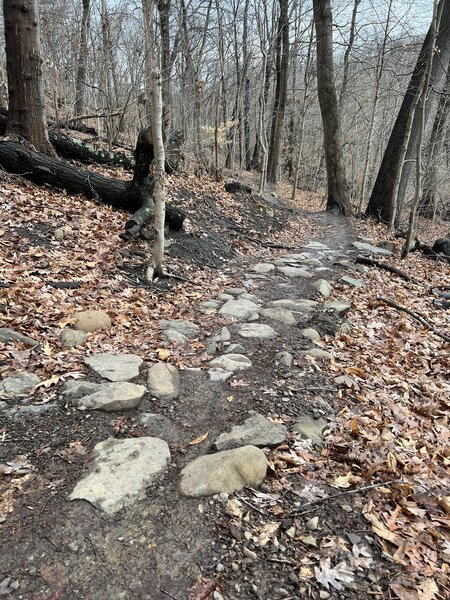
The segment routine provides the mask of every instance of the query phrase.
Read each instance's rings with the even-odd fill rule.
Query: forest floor
[[[448,344],[438,334],[449,335],[449,313],[438,306],[433,290],[449,284],[449,265],[414,253],[400,261],[401,241],[393,239],[394,255],[374,257],[402,270],[410,281],[378,268],[355,265],[357,237],[370,238],[375,245],[386,238],[385,228],[367,221],[324,214],[317,194],[301,193],[294,207],[288,185],[279,184],[276,195],[257,196],[225,193],[222,183],[179,174],[169,178],[169,201],[184,208],[189,217],[182,232],[169,234],[165,268],[178,278],[147,284],[143,277],[150,242],[121,240],[126,215],[99,204],[3,176],[0,219],[0,327],[13,329],[40,342],[34,348],[13,340],[0,347],[0,375],[4,378],[25,370],[43,381],[25,397],[0,399],[0,596],[29,600],[115,599],[179,600],[237,600],[398,598],[402,600],[428,600],[450,598],[450,444],[448,414],[450,399]],[[157,434],[169,442],[171,457],[167,470],[155,479],[142,498],[111,516],[83,500],[68,501],[75,484],[90,470],[94,445],[108,438],[126,439],[157,435],[139,419],[146,412],[157,413],[168,427]],[[217,436],[242,422],[252,410],[287,428],[285,442],[264,450],[268,463],[267,476],[259,489],[248,486],[237,493],[195,498],[179,494],[180,470],[195,458],[212,452]],[[161,359],[176,367],[182,376],[179,396],[169,401],[146,394],[137,409],[114,413],[78,410],[63,398],[60,387],[70,379],[98,381],[84,362],[86,356],[104,352],[137,354],[144,362],[136,382],[145,384],[146,369]],[[349,311],[295,314],[295,325],[264,319],[276,330],[276,339],[240,339],[239,324],[213,307],[202,311],[201,304],[242,286],[265,307],[279,299],[326,301],[345,300],[351,305]],[[253,366],[221,382],[210,381],[207,370],[212,359],[211,337],[227,328]],[[67,350],[60,342],[60,333],[85,309],[102,309],[111,317],[111,329],[90,333],[83,344]],[[200,332],[184,346],[166,341],[159,320],[185,319],[197,324]],[[309,278],[289,277],[277,267],[290,255],[303,253],[321,270]],[[294,431],[294,424],[305,417],[327,425],[315,443]],[[429,327],[379,300],[384,296],[425,317]],[[424,222],[420,239],[432,240],[446,233],[445,224],[431,228]],[[322,277],[332,285],[330,297],[322,298],[311,284]],[[315,326],[321,338],[313,343],[302,335],[302,328]],[[55,288],[53,282],[80,282],[79,289]],[[280,351],[289,352],[293,363],[280,364],[276,357]],[[331,353],[320,358],[303,353],[312,347]],[[262,276],[253,270],[260,262],[274,267]],[[343,275],[358,279],[356,286],[342,280]],[[218,354],[227,349],[219,341]]]

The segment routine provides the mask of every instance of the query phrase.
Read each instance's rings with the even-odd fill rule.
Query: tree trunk
[[[3,0],[3,9],[5,32],[5,40],[9,103],[9,110],[8,135],[17,136],[29,142],[39,151],[49,154],[53,154],[53,149],[49,141],[45,113],[42,74],[42,62],[40,48],[37,1],[31,0],[25,3],[17,0]]]
[[[345,169],[341,143],[341,137],[338,104],[335,83],[333,57],[332,24],[331,0],[313,0],[314,21],[316,29],[317,57],[317,77],[318,93],[323,125],[324,137],[324,148],[326,164],[328,186],[327,203],[327,210],[336,210],[345,215],[351,214],[351,208],[345,174]]]
[[[277,74],[274,107],[267,170],[267,179],[275,184],[278,180],[280,175],[281,157],[282,151],[284,122],[287,99],[288,70],[289,66],[289,31],[288,0],[279,0],[280,8],[277,49]]]
[[[142,191],[130,182],[124,182],[102,176],[92,172],[80,169],[57,159],[31,150],[19,143],[6,141],[0,141],[0,166],[6,171],[20,176],[40,185],[47,184],[72,193],[80,193],[116,208],[132,212],[136,211],[142,206],[143,200]],[[181,230],[185,216],[183,212],[175,206],[167,205],[166,223],[175,230]]]
[[[80,45],[77,63],[76,83],[75,102],[74,110],[76,116],[82,115],[85,110],[85,98],[86,72],[88,49],[88,39],[90,27],[90,0],[82,0],[83,8],[80,35]]]
[[[393,196],[396,174],[402,169],[401,152],[404,141],[407,134],[408,119],[415,99],[422,83],[425,73],[429,48],[431,41],[431,26],[423,44],[389,140],[366,211],[367,215],[385,222],[389,221],[395,200]],[[445,68],[448,64],[450,56],[450,0],[440,0],[438,10],[441,15],[439,28],[436,40],[436,45],[439,49],[440,59],[432,62],[431,80],[433,85],[437,87],[445,74]],[[418,125],[418,119],[413,124],[409,141],[409,148],[414,149],[417,143]],[[405,166],[405,173],[404,177],[408,178],[411,166],[408,161]],[[400,201],[402,198],[402,191],[400,191]]]
[[[171,95],[170,82],[172,65],[170,43],[170,25],[169,21],[171,0],[156,0],[159,18],[161,41],[161,83],[162,105],[162,122],[163,140],[168,138],[171,122]]]

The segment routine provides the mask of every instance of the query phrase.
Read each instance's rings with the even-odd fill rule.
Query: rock
[[[281,263],[302,263],[305,259],[309,258],[307,253],[292,253],[280,257],[276,260],[283,262]]]
[[[187,320],[159,320],[159,328],[166,330],[175,330],[183,335],[188,338],[193,338],[197,337],[200,331],[200,327],[191,321]]]
[[[85,363],[93,370],[102,377],[114,382],[121,381],[128,381],[135,378],[139,375],[139,368],[143,362],[139,356],[132,354],[119,354],[103,353],[90,356],[85,359]]]
[[[224,293],[222,293],[218,295],[218,299],[222,301],[226,301],[234,298],[234,296],[230,294]]]
[[[293,362],[293,358],[292,354],[286,351],[280,351],[282,352],[278,352],[275,356],[276,361],[284,366],[288,367],[289,368],[291,367]]]
[[[28,405],[24,406],[16,407],[10,410],[5,410],[4,413],[7,417],[13,418],[15,420],[19,420],[24,417],[37,417],[52,411],[57,408],[57,404],[53,402],[48,402],[50,403],[39,405]]]
[[[323,296],[327,297],[331,295],[332,291],[332,287],[330,283],[326,280],[324,279],[320,279],[312,283],[312,285],[313,289]]]
[[[9,406],[6,402],[2,401],[0,401],[0,409],[1,411],[6,410],[7,410]]]
[[[245,300],[253,302],[256,304],[261,304],[262,302],[256,295],[248,293],[249,292],[244,292],[239,296],[239,300]]]
[[[246,288],[240,287],[231,287],[224,290],[227,291],[225,292],[234,296],[238,296],[241,294],[246,292]]]
[[[311,328],[306,328],[301,330],[301,332],[302,336],[307,338],[313,341],[320,341],[321,337],[320,335],[315,329]]]
[[[101,410],[109,412],[126,410],[134,408],[139,405],[142,397],[148,390],[143,386],[125,382],[115,382],[111,383],[100,384],[98,388],[94,392],[77,399],[73,397],[78,408],[90,410]]]
[[[215,448],[220,451],[248,445],[260,447],[274,447],[279,445],[285,441],[287,434],[287,429],[284,425],[271,422],[262,415],[255,413],[245,420],[243,424],[232,428],[230,432],[222,433],[217,439],[214,444]]]
[[[317,358],[333,359],[333,355],[329,352],[320,348],[312,348],[302,351],[302,354],[312,357]]]
[[[236,354],[230,353],[216,358],[212,360],[209,364],[214,367],[217,367],[232,372],[245,370],[251,367],[252,365],[251,361],[245,356],[241,354]]]
[[[100,389],[103,384],[95,383],[83,380],[67,380],[61,388],[62,395],[70,399],[73,398],[78,398],[90,394],[94,393]]]
[[[238,320],[243,320],[252,314],[259,311],[259,306],[251,301],[239,298],[239,299],[227,301],[219,310],[219,314],[232,317]]]
[[[208,370],[208,373],[211,381],[216,382],[221,382],[225,381],[231,377],[233,373],[224,369],[220,368],[213,368]]]
[[[236,179],[228,178],[225,184],[225,190],[230,193],[241,192],[251,194],[252,190],[251,186],[244,183]]]
[[[260,315],[265,317],[282,323],[286,325],[296,325],[296,320],[292,312],[285,308],[269,308],[267,309],[263,309],[260,311]]]
[[[88,310],[79,312],[76,316],[76,320],[74,324],[75,329],[85,332],[91,332],[110,329],[111,325],[111,320],[108,314],[101,310]]]
[[[270,302],[270,306],[276,308],[285,308],[295,313],[296,312],[302,313],[311,311],[318,303],[315,301],[307,299],[300,299],[296,300],[292,299],[281,299]]]
[[[42,380],[35,374],[24,371],[5,378],[0,383],[0,396],[4,396],[15,397],[29,393],[35,385],[39,384]]]
[[[312,275],[306,270],[302,268],[298,267],[293,267],[287,266],[285,267],[278,267],[278,270],[285,275],[290,278],[303,278],[307,279],[312,277]]]
[[[374,246],[371,244],[363,242],[358,242],[356,241],[351,244],[363,253],[370,254],[390,255],[394,254],[390,250],[376,246]]]
[[[307,245],[303,247],[307,249],[322,250],[327,250],[329,249],[328,246],[322,243],[313,241],[309,241]]]
[[[245,350],[244,346],[240,344],[236,343],[232,343],[224,350],[225,354],[229,354],[233,353],[238,354],[242,354]]]
[[[267,469],[267,461],[263,451],[253,446],[246,446],[197,458],[186,466],[181,473],[180,490],[183,495],[191,497],[208,496],[224,492],[229,494],[242,490],[245,486],[258,487],[264,480]]]
[[[378,242],[378,246],[383,249],[388,250],[393,254],[394,254],[396,250],[396,246],[394,242],[387,240],[381,240]]]
[[[438,254],[442,254],[445,256],[450,257],[450,238],[440,238],[435,241],[432,248],[433,251]]]
[[[143,426],[150,429],[149,433],[153,436],[164,440],[170,444],[176,444],[180,442],[180,436],[177,429],[165,415],[153,413],[144,413],[139,416],[139,423]]]
[[[223,327],[221,331],[213,336],[212,340],[220,343],[227,342],[231,339],[231,334],[228,328],[224,327]]]
[[[267,325],[263,324],[255,323],[247,323],[240,326],[238,332],[240,336],[244,338],[267,339],[275,339],[278,335],[276,331],[271,327]]]
[[[75,346],[80,345],[84,343],[87,337],[86,333],[81,330],[75,330],[70,328],[66,328],[61,332],[60,338],[62,345],[67,348],[71,348]]]
[[[173,365],[163,362],[158,362],[149,369],[147,383],[149,389],[153,396],[167,400],[172,400],[178,396],[180,388],[180,377],[177,369]]]
[[[332,310],[339,316],[345,316],[351,307],[351,302],[344,300],[336,300],[323,304],[323,308],[328,310]]]
[[[188,341],[187,337],[178,331],[177,331],[173,329],[168,329],[163,332],[163,334],[164,338],[169,342],[173,343],[177,343],[181,346],[186,346],[188,342]]]
[[[302,263],[308,266],[321,267],[322,267],[322,263],[319,259],[315,258],[308,258],[301,262],[304,262]]]
[[[246,318],[248,322],[251,322],[258,321],[260,317],[258,313],[255,313]]]
[[[169,448],[166,442],[160,439],[151,437],[143,437],[131,439],[118,439],[110,438],[94,446],[94,462],[92,470],[86,477],[78,482],[70,496],[69,500],[86,500],[99,509],[109,514],[113,514],[144,497],[146,489],[152,482],[157,474],[161,473],[166,469],[171,458]]]
[[[274,265],[270,263],[258,263],[252,268],[252,272],[253,271],[260,274],[265,274],[270,272],[275,269]]]
[[[35,346],[39,344],[37,341],[27,336],[13,330],[9,328],[0,328],[0,342],[18,341],[28,346]]]
[[[357,279],[347,276],[342,276],[340,280],[354,287],[362,287],[365,283],[361,280]]]
[[[301,435],[302,439],[309,439],[316,445],[323,446],[323,438],[322,433],[327,424],[326,420],[322,419],[323,418],[315,419],[308,415],[303,415],[299,421],[294,424],[293,431]]]
[[[59,241],[65,238],[65,233],[63,229],[62,228],[58,228],[54,230],[53,235],[55,239],[55,240]]]
[[[199,310],[204,313],[209,313],[218,310],[222,304],[222,302],[218,301],[204,301],[206,302],[201,302],[198,306]]]

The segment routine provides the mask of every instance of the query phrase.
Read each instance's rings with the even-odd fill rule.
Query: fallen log
[[[380,262],[376,260],[361,256],[356,257],[356,263],[365,265],[374,266],[392,273],[396,275],[406,281],[410,281],[411,279],[407,274],[400,270],[385,263]]]
[[[15,174],[40,185],[48,184],[72,193],[80,193],[116,208],[131,212],[137,211],[148,198],[148,190],[138,188],[130,182],[124,182],[81,169],[57,159],[33,151],[18,142],[6,141],[0,141],[0,165],[5,171]],[[172,205],[168,204],[166,208],[166,223],[171,228],[178,231],[182,228],[185,215],[180,209]]]
[[[100,149],[96,148],[80,139],[74,138],[54,129],[49,129],[49,139],[58,154],[67,159],[77,160],[87,164],[99,164],[107,166],[120,166],[128,170],[133,170],[134,166],[134,158],[122,152],[113,153]],[[6,131],[8,116],[3,109],[0,113],[0,135],[4,135]]]

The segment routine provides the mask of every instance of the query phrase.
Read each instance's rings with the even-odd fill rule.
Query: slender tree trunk
[[[327,210],[336,210],[345,215],[351,214],[351,209],[345,172],[341,141],[340,123],[337,97],[335,85],[333,55],[331,0],[313,0],[314,19],[316,28],[317,58],[317,75],[318,93],[323,125],[324,137],[324,147],[326,164],[328,188],[327,199]]]
[[[3,0],[3,9],[5,33],[6,60],[8,83],[9,105],[9,117],[7,134],[20,137],[31,143],[38,151],[52,155],[54,151],[49,141],[45,114],[42,72],[42,61],[40,47],[37,0],[30,0],[26,3],[15,0]]]
[[[261,42],[261,49],[263,56],[262,75],[262,79],[260,95],[259,130],[259,139],[261,150],[261,170],[258,194],[262,195],[265,189],[267,174],[267,157],[268,153],[266,129],[265,124],[265,116],[266,112],[265,105],[265,87],[266,83],[265,79],[267,71],[267,54],[263,48],[263,42]]]
[[[347,91],[349,79],[349,75],[350,57],[353,47],[356,34],[356,20],[357,16],[358,8],[362,0],[354,0],[351,22],[349,39],[346,50],[344,55],[343,74],[342,86],[340,91],[339,102],[339,107],[341,111],[344,103]]]
[[[74,105],[75,116],[82,115],[85,111],[85,98],[86,72],[88,52],[88,39],[90,27],[90,17],[91,13],[90,0],[82,0],[83,8],[80,35],[80,45],[77,63],[75,100],[75,107]]]
[[[289,55],[289,31],[288,0],[279,0],[280,8],[280,12],[278,29],[277,52],[277,74],[270,143],[268,160],[267,173],[268,180],[274,183],[278,181],[280,174],[282,148],[284,136],[283,133],[286,105],[287,101]]]
[[[171,0],[157,0],[157,6],[159,15],[159,19],[161,40],[161,83],[162,105],[162,119],[163,135],[164,139],[168,138],[171,122],[171,106],[172,102],[170,81],[171,77],[172,63],[170,44],[170,22],[169,24]]]
[[[394,188],[398,173],[403,167],[402,150],[405,138],[408,134],[408,122],[412,107],[417,98],[417,94],[421,87],[425,74],[432,30],[431,25],[418,56],[417,62],[388,142],[372,193],[366,211],[367,215],[388,223],[398,194],[394,195]],[[434,86],[438,86],[443,77],[450,58],[450,0],[439,0],[438,12],[441,16],[436,42],[440,55],[440,60],[433,61],[430,78]],[[409,139],[409,148],[416,148],[418,128],[417,121],[412,126]],[[403,181],[407,180],[411,165],[407,162]],[[400,207],[402,202],[404,188],[400,192]]]

